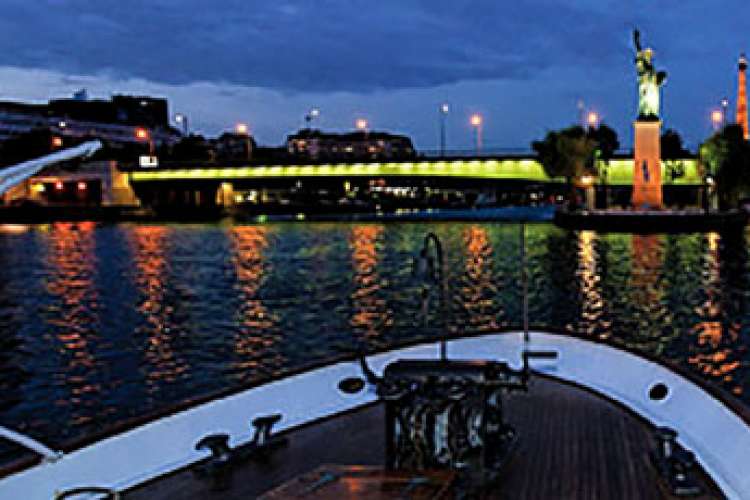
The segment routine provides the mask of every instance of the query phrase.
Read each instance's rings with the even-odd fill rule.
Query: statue
[[[640,41],[640,32],[636,29],[634,32],[634,44],[636,51],[636,57],[635,61],[639,80],[639,109],[638,120],[651,121],[659,121],[659,89],[666,79],[666,72],[662,71],[655,71],[652,60],[654,51],[650,48],[642,49]]]

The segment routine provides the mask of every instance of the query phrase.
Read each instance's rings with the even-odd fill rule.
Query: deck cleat
[[[692,452],[681,447],[677,442],[678,433],[673,429],[666,427],[658,427],[654,433],[658,444],[657,450],[652,455],[652,459],[661,477],[666,483],[670,492],[677,496],[693,496],[702,494],[703,489],[695,478],[694,473],[696,463],[695,456]]]
[[[211,454],[207,461],[194,469],[195,476],[202,478],[211,478],[211,491],[225,491],[231,486],[232,466],[232,450],[228,445],[229,435],[224,433],[216,433],[204,437],[195,444],[195,450],[210,450]]]

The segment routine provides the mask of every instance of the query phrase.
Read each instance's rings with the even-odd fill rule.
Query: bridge
[[[358,178],[446,178],[497,181],[511,180],[550,183],[565,183],[563,178],[550,179],[545,173],[541,164],[532,157],[500,158],[483,158],[425,159],[398,161],[316,164],[263,164],[251,165],[181,164],[177,163],[159,168],[147,168],[133,169],[130,173],[131,183],[166,181],[209,181],[228,182],[250,180],[335,178],[339,179]],[[672,179],[669,170],[670,165],[662,161],[662,177],[667,185],[698,186],[703,184],[696,160],[689,158],[672,162],[679,165],[684,174]],[[600,181],[612,185],[631,186],[632,182],[633,158],[618,158],[602,164],[602,171],[606,173]]]
[[[408,198],[419,199],[428,204],[438,192],[442,203],[465,202],[515,204],[561,196],[568,191],[563,178],[550,179],[539,162],[531,156],[499,157],[423,158],[400,161],[380,161],[309,164],[217,163],[194,164],[177,163],[162,165],[156,168],[132,167],[129,172],[129,179],[135,193],[144,205],[169,210],[184,207],[224,207],[242,203],[311,207],[337,204],[339,200],[380,202],[365,193],[379,192],[378,199],[391,197],[392,202],[410,207]],[[703,183],[696,159],[688,159],[662,164],[665,196],[669,203],[684,205],[695,203],[697,193]],[[601,177],[593,182],[597,186],[608,186],[603,196],[619,204],[629,204],[633,170],[633,159],[622,157],[600,164]],[[680,176],[671,175],[679,165]]]

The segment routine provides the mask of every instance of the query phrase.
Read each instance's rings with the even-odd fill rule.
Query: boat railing
[[[37,440],[26,435],[3,426],[0,426],[0,437],[17,444],[42,456],[43,460],[46,462],[54,462],[62,458],[64,452],[54,450]]]

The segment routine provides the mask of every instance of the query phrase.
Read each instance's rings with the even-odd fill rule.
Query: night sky
[[[322,110],[317,125],[325,129],[349,130],[357,117],[366,117],[374,129],[408,133],[422,150],[437,148],[439,103],[449,101],[448,148],[471,147],[470,113],[481,112],[485,118],[484,136],[487,147],[525,147],[549,129],[568,125],[578,120],[578,101],[599,112],[629,146],[636,107],[636,85],[631,33],[635,25],[642,30],[644,45],[655,48],[656,66],[670,73],[662,96],[664,125],[679,130],[693,147],[710,133],[709,113],[725,95],[734,107],[737,56],[750,48],[750,3],[746,0],[575,0],[506,1],[418,0],[310,0],[297,2],[234,0],[0,0],[0,100],[46,101],[49,97],[66,97],[84,86],[92,97],[107,98],[112,92],[169,97],[172,112],[186,112],[193,128],[212,136],[243,120],[262,144],[281,144],[286,134],[302,126],[305,112],[315,105]]]

